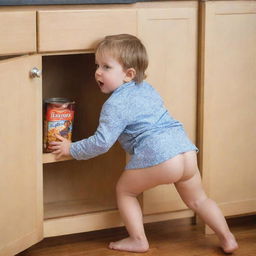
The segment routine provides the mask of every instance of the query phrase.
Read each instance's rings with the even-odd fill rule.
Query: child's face
[[[107,94],[112,92],[125,82],[126,82],[126,73],[123,69],[122,65],[112,57],[108,54],[104,54],[101,58],[96,58],[96,62],[97,68],[95,74],[95,78],[102,92]]]

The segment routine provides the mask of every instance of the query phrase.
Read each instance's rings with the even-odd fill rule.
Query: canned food
[[[45,152],[49,152],[53,151],[49,147],[49,143],[53,141],[59,141],[56,136],[57,134],[71,141],[72,135],[72,131],[74,116],[74,106],[75,102],[65,98],[50,98],[44,100],[44,127],[43,150]]]

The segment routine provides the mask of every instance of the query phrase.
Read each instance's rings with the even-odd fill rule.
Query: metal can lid
[[[76,102],[74,101],[73,101],[67,98],[53,97],[55,98],[48,98],[44,100],[45,103],[54,104],[73,104]]]

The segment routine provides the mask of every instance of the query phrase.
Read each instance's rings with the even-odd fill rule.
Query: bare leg
[[[185,179],[181,179],[181,180],[175,183],[176,188],[184,202],[188,205],[188,207],[195,211],[199,216],[210,228],[214,230],[220,241],[221,246],[224,252],[231,253],[238,248],[237,243],[233,235],[230,231],[225,219],[221,211],[214,201],[208,198],[205,193],[202,187],[200,174],[197,167],[195,156],[191,155],[192,151],[184,154],[184,175]],[[193,173],[190,169],[196,167],[193,177],[186,177],[186,171],[189,173]]]
[[[123,221],[129,234],[129,237],[116,242],[110,243],[109,248],[113,249],[120,250],[135,252],[144,252],[148,250],[149,246],[144,230],[142,213],[141,208],[137,199],[136,194],[127,193],[123,192],[119,192],[117,198],[119,211]]]
[[[119,211],[129,234],[129,237],[119,241],[110,243],[109,248],[119,250],[137,252],[144,252],[148,250],[149,246],[144,230],[142,213],[141,208],[137,199],[137,196],[144,191],[157,185],[162,184],[172,183],[178,180],[182,176],[183,168],[181,159],[182,159],[180,155],[162,164],[148,168],[124,171],[119,180],[117,186],[117,199]]]

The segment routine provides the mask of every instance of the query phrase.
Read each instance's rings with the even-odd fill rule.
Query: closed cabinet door
[[[31,78],[29,72],[33,67],[41,68],[41,56],[25,56],[0,61],[0,84],[1,88],[0,101],[1,116],[0,145],[1,156],[0,161],[0,203],[1,207],[0,214],[0,228],[1,232],[0,247],[0,256],[11,256],[27,248],[42,239],[43,210],[42,193],[42,136],[41,113],[42,109],[41,98],[41,78]]]
[[[256,160],[255,156],[256,148],[256,83],[256,6],[255,1],[207,1],[202,4],[203,16],[202,29],[204,40],[202,45],[203,57],[201,68],[203,75],[201,79],[201,98],[203,102],[201,110],[202,117],[201,124],[201,133],[203,180],[208,193],[218,204],[226,216],[256,212],[256,185],[255,172]]]
[[[153,85],[162,96],[166,107],[174,118],[180,120],[183,124],[192,141],[195,142],[196,124],[196,98],[197,46],[197,2],[167,2],[165,8],[143,9],[138,10],[138,36],[141,38],[147,49],[149,57],[149,66],[147,72],[147,81]],[[186,209],[187,208],[180,198],[173,185],[163,185],[146,191],[143,195],[143,208],[144,214],[149,214],[169,212]]]

